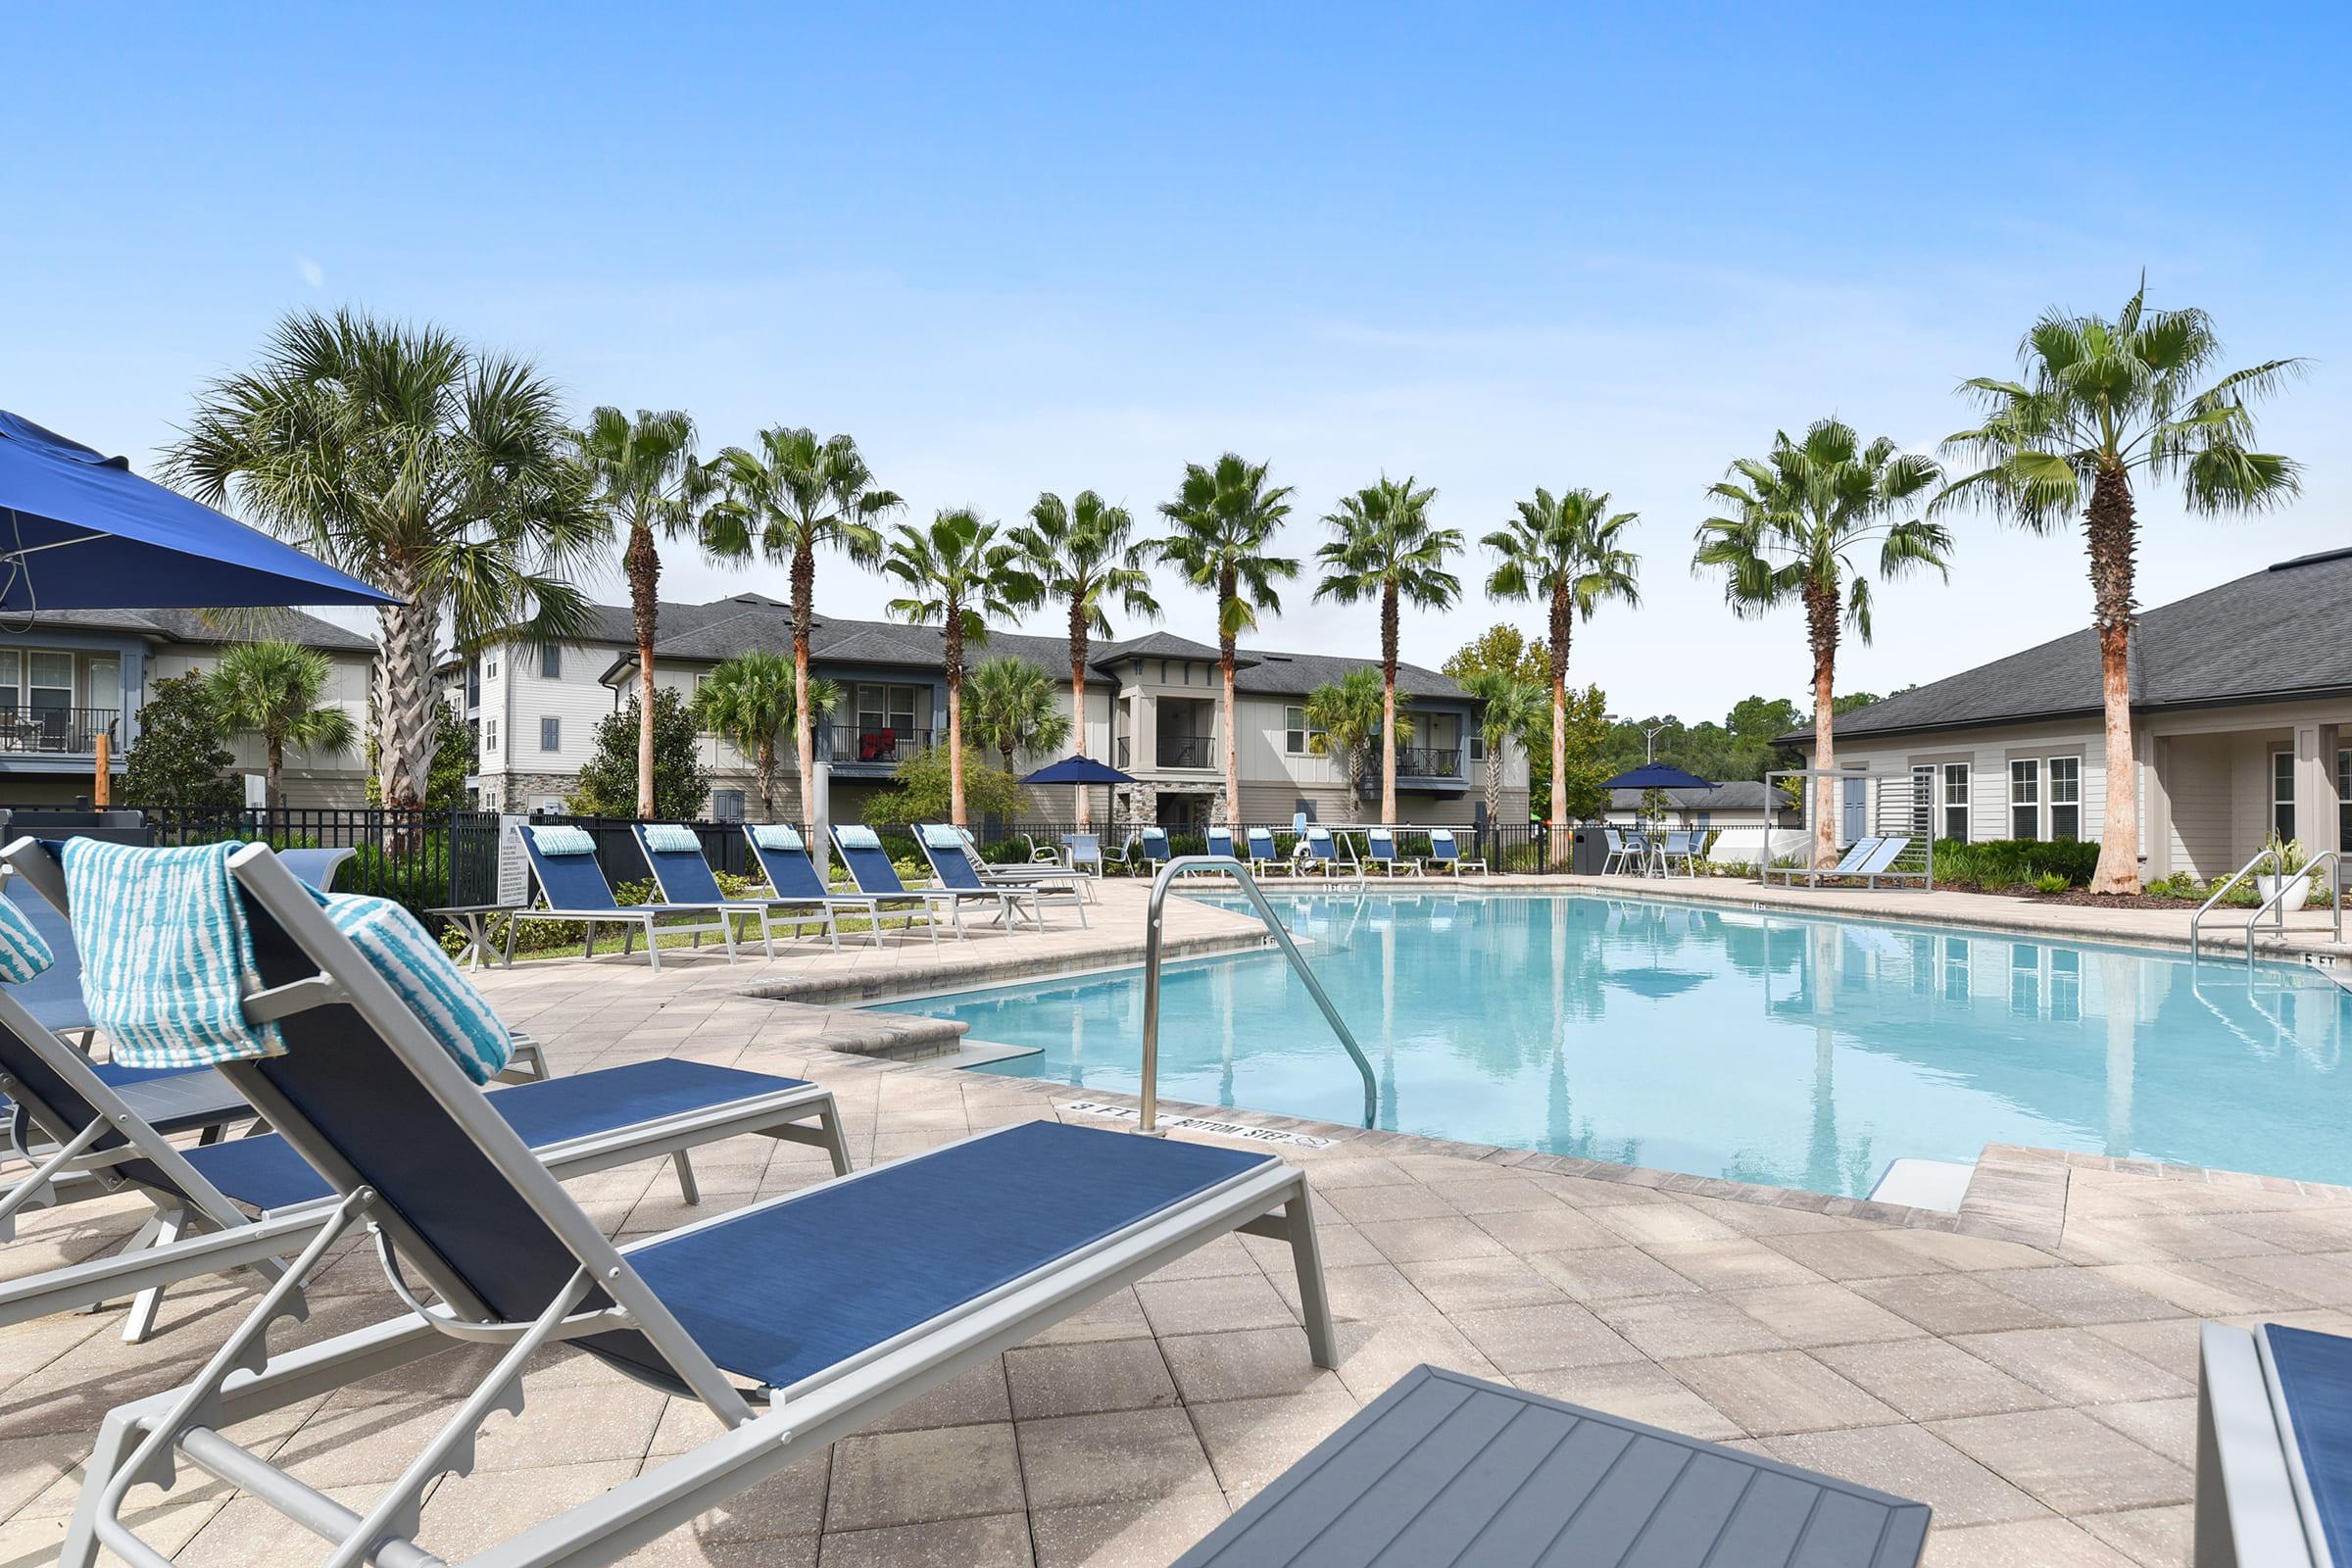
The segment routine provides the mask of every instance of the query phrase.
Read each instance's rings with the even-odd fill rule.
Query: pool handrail
[[[2278,887],[2257,906],[2245,925],[2246,962],[2250,973],[2255,965],[2254,934],[2263,914],[2272,911],[2297,885],[2310,882],[2323,864],[2333,862],[2340,866],[2343,862],[2343,851],[2330,849],[2311,858],[2297,872],[2284,872],[2282,860]],[[2330,879],[2333,919],[2333,940],[2340,945],[2342,938],[2343,877],[2339,874]],[[2275,916],[2275,925],[2282,934],[2285,928],[2285,908],[2278,907]],[[2194,939],[2192,923],[2192,949]]]
[[[2215,908],[2229,892],[2254,872],[2256,867],[2266,860],[2273,862],[2281,877],[2285,874],[2283,861],[2277,852],[2266,845],[2214,891],[2192,915],[2189,934],[2192,964],[2199,956],[2199,928],[2206,915]],[[2248,925],[2249,953],[2250,956],[2252,925]],[[2283,927],[2283,913],[2278,921]]]
[[[1196,871],[1212,871],[1231,876],[1248,897],[1359,1070],[1364,1086],[1364,1127],[1375,1127],[1378,1102],[1377,1078],[1364,1053],[1246,865],[1232,857],[1186,855],[1167,860],[1155,875],[1148,903],[1143,1011],[1141,1103],[1138,1131],[1149,1136],[1163,1136],[1156,1127],[1156,1082],[1159,988],[1163,928],[1163,906],[1169,888],[1179,876]]]

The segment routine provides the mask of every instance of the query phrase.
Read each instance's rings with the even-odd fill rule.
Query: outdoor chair
[[[1249,866],[1253,876],[1262,876],[1276,872],[1291,874],[1297,869],[1291,859],[1277,856],[1272,829],[1266,828],[1250,828],[1246,830],[1246,840]]]
[[[1624,871],[1633,854],[1625,834],[1615,828],[1604,828],[1605,855],[1602,869],[1602,874],[1617,874]]]
[[[0,1283],[0,1327],[135,1297],[122,1336],[135,1344],[151,1333],[165,1287],[243,1266],[276,1278],[277,1260],[303,1247],[328,1218],[331,1188],[281,1139],[268,1134],[213,1143],[211,1133],[261,1114],[224,1077],[206,1066],[137,1069],[137,1081],[119,1085],[31,1016],[10,986],[0,988],[0,1057],[21,1120],[53,1150],[0,1200],[0,1241],[11,1239],[18,1215],[61,1202],[136,1191],[156,1210],[141,1231],[113,1255]],[[687,1203],[700,1201],[688,1151],[738,1135],[757,1134],[823,1147],[838,1171],[847,1170],[847,1154],[831,1094],[805,1081],[670,1057],[553,1079],[545,1078],[490,1092],[486,1102],[562,1177],[579,1176],[667,1155]],[[414,920],[378,900],[349,900],[409,934],[402,960],[435,998],[466,997],[485,1019],[487,1007]],[[64,875],[44,847],[24,839],[5,851],[12,865],[65,901]],[[189,1132],[208,1138],[196,1147],[174,1147]],[[16,923],[0,909],[0,935]]]
[[[1228,826],[1213,826],[1205,829],[1205,853],[1213,857],[1239,859],[1232,828]]]
[[[874,829],[858,823],[827,828],[854,887],[861,894],[896,906],[886,912],[911,917],[919,912],[926,922],[933,946],[937,947],[940,910],[947,910],[958,941],[966,939],[961,912],[970,896],[948,889],[908,888],[901,878]]]
[[[2269,1323],[2247,1330],[2207,1321],[2201,1330],[2192,1552],[2196,1568],[2321,1568],[2352,1562],[2352,1338]]]
[[[565,1343],[629,1378],[706,1406],[724,1431],[478,1550],[507,1568],[586,1567],[621,1558],[960,1373],[1167,1264],[1237,1231],[1290,1244],[1308,1357],[1329,1368],[1337,1355],[1304,1173],[1274,1155],[1046,1121],[1011,1125],[623,1247],[612,1243],[485,1103],[466,1073],[386,985],[354,962],[345,937],[262,849],[245,849],[229,862],[243,896],[262,989],[246,998],[249,1012],[276,1015],[285,1051],[220,1066],[337,1190],[330,1222],[187,1386],[122,1405],[105,1418],[61,1552],[68,1568],[89,1568],[102,1545],[146,1568],[164,1561],[124,1514],[133,1488],[173,1483],[181,1461],[234,1479],[246,1498],[325,1538],[340,1563],[425,1564],[414,1541],[420,1502],[442,1474],[471,1470],[477,1432],[494,1408],[529,1410],[526,1369],[542,1349]],[[502,1352],[482,1370],[449,1368],[473,1386],[398,1480],[357,1507],[302,1482],[229,1433],[244,1421],[445,1349],[488,1345]],[[369,1230],[405,1314],[272,1355],[267,1338],[302,1285],[348,1238]],[[349,974],[347,1004],[321,1006],[320,973]]]
[[[1063,835],[1061,841],[1066,864],[1072,872],[1099,881],[1103,871],[1103,858],[1100,836],[1094,833],[1074,833]]]
[[[1671,874],[1679,863],[1683,876],[1696,876],[1695,839],[1699,836],[1686,831],[1671,831],[1664,834],[1655,859],[1661,875]]]
[[[1394,830],[1384,827],[1369,829],[1366,835],[1368,858],[1365,869],[1367,873],[1372,866],[1380,867],[1384,876],[1392,878],[1402,875],[1422,876],[1422,861],[1416,858],[1400,856],[1396,851]]]
[[[1017,889],[1037,889],[1046,895],[1062,894],[1079,901],[1089,899],[1089,879],[1061,864],[1057,856],[1038,850],[1032,838],[1030,859],[1016,864],[992,864],[982,857],[975,836],[968,827],[954,827],[967,860],[982,884]],[[1086,920],[1081,910],[1082,925]]]
[[[959,832],[953,824],[919,824],[914,834],[918,848],[940,888],[984,905],[995,903],[998,922],[1009,929],[1014,919],[1024,914],[1041,930],[1044,924],[1041,893],[1033,887],[994,886],[982,881]],[[1082,904],[1073,892],[1070,899],[1078,907],[1082,925],[1085,917]]]
[[[1824,877],[1851,877],[1863,874],[1862,868],[1877,855],[1886,840],[1876,837],[1867,837],[1855,840],[1837,864],[1831,868],[1764,866],[1760,871],[1760,880],[1769,882],[1776,876],[1786,879],[1792,886],[1800,876],[1808,886],[1817,886]]]
[[[868,918],[873,944],[879,950],[883,945],[881,912],[878,900],[859,894],[843,894],[832,891],[815,867],[799,829],[786,823],[745,824],[744,831],[755,858],[768,886],[771,904],[819,907],[826,910],[828,927],[835,932],[835,947],[838,952],[838,917],[844,912],[863,913]]]
[[[658,973],[662,964],[658,935],[690,934],[697,949],[704,934],[714,931],[721,935],[730,964],[736,956],[733,917],[721,906],[694,905],[618,905],[599,864],[594,838],[582,829],[565,825],[528,824],[517,827],[531,881],[545,904],[514,912],[509,919],[505,956],[510,964],[522,921],[560,921],[585,924],[582,957],[592,956],[598,925],[619,925],[624,931],[624,956],[633,954],[636,937],[644,936],[652,970]]]
[[[1131,858],[1140,857],[1152,874],[1173,858],[1166,829],[1155,826],[1141,827],[1130,844]]]
[[[1297,853],[1301,869],[1311,869],[1326,876],[1338,875],[1341,864],[1334,840],[1329,828],[1316,824],[1308,824],[1298,842]]]
[[[1430,832],[1430,848],[1429,866],[1444,869],[1457,877],[1465,871],[1475,870],[1483,874],[1489,871],[1488,861],[1484,858],[1470,858],[1462,857],[1454,832],[1446,828],[1433,828]]]
[[[829,940],[833,952],[841,950],[829,904],[756,896],[731,897],[720,887],[695,832],[682,824],[633,824],[633,831],[662,899],[666,905],[719,907],[729,914],[758,919],[766,955],[773,958],[773,925],[781,920],[796,935],[801,928],[814,924]]]
[[[278,854],[290,872],[307,885],[323,892],[332,892],[336,876],[342,865],[353,858],[357,852],[349,847],[330,848],[299,848],[280,850]]]

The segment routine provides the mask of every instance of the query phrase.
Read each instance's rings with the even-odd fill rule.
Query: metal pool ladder
[[[1175,878],[1190,872],[1212,871],[1232,877],[1248,897],[1353,1061],[1362,1078],[1364,1093],[1363,1125],[1369,1129],[1376,1125],[1378,1094],[1376,1077],[1362,1050],[1247,867],[1232,857],[1197,855],[1178,857],[1165,863],[1154,878],[1149,897],[1145,965],[1140,1133],[1160,1137],[1156,1124],[1156,1074],[1164,900]]]
[[[2333,940],[2340,945],[2343,939],[2343,906],[2348,890],[2346,871],[2351,864],[2340,850],[2326,851],[2308,860],[2300,870],[2290,874],[2275,851],[2265,847],[2215,891],[2192,916],[2190,931],[2191,964],[2199,955],[2199,925],[2232,888],[2253,873],[2266,860],[2272,861],[2280,886],[2259,905],[2245,923],[2246,962],[2250,972],[2255,964],[2254,933],[2264,914],[2270,913],[2278,932],[2285,931],[2285,912],[2281,902],[2297,885],[2312,881],[2324,864],[2335,866],[2328,885],[2331,890]]]

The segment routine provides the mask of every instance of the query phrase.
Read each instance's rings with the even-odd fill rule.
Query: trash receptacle
[[[1608,852],[1604,828],[1595,826],[1581,826],[1574,829],[1569,867],[1574,874],[1596,876],[1602,874],[1606,867]]]

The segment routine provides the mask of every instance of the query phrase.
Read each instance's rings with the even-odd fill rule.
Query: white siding
[[[322,694],[322,704],[343,708],[360,737],[354,748],[315,756],[289,747],[284,760],[284,777],[291,805],[342,805],[340,785],[347,784],[356,792],[366,773],[365,745],[371,656],[364,652],[329,652],[330,676]],[[149,657],[147,692],[162,681],[193,673],[208,673],[219,665],[223,649],[213,645],[166,645]],[[229,741],[234,772],[263,772],[267,765],[266,752],[258,736],[242,735]],[[321,793],[335,799],[305,799]],[[361,804],[356,793],[347,804]]]

